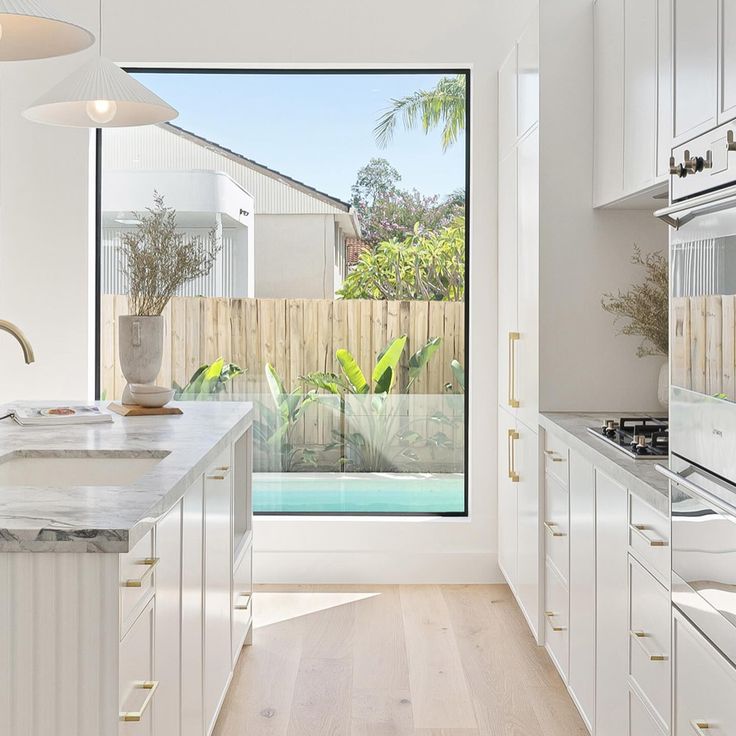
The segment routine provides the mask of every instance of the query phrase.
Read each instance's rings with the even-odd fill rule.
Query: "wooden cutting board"
[[[173,407],[167,406],[155,408],[144,407],[136,405],[124,405],[113,402],[108,404],[107,409],[125,417],[146,416],[180,415],[184,412],[178,407]]]

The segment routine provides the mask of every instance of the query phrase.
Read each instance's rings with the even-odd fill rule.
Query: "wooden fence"
[[[443,394],[445,383],[453,381],[450,363],[454,358],[465,366],[465,310],[462,302],[405,302],[365,300],[241,299],[178,297],[173,299],[165,311],[166,333],[164,360],[158,382],[163,385],[184,385],[198,367],[221,356],[247,369],[246,375],[232,386],[237,393],[265,394],[264,367],[269,362],[275,366],[287,388],[296,387],[300,376],[312,371],[339,371],[334,352],[339,348],[346,348],[352,352],[365,372],[371,371],[378,353],[390,340],[403,334],[408,335],[408,346],[400,368],[398,390],[403,392],[408,380],[408,357],[432,337],[442,337],[441,347],[412,388],[412,394]],[[128,313],[127,297],[103,294],[101,306],[101,385],[107,399],[120,398],[125,382],[119,365],[117,339],[117,317]]]

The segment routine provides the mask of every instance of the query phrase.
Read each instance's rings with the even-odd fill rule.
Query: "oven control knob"
[[[680,178],[684,178],[688,173],[686,168],[684,164],[676,164],[674,157],[670,157],[670,162],[669,171],[670,175],[679,177]]]

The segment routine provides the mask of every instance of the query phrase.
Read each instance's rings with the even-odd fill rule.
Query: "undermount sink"
[[[113,452],[96,455],[82,455],[72,452],[63,455],[53,454],[11,455],[4,459],[0,458],[0,487],[19,486],[45,487],[104,486],[123,486],[132,484],[158,464],[169,453],[165,452],[147,454],[143,457],[126,452]]]

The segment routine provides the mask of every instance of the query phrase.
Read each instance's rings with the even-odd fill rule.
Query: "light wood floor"
[[[253,647],[244,648],[214,736],[581,736],[588,734],[546,652],[536,646],[507,586],[354,586],[261,586],[253,600],[256,619]]]

